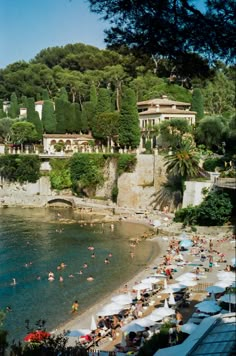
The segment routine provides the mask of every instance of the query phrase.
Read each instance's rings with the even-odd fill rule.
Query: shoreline
[[[105,297],[101,297],[98,302],[87,309],[80,314],[80,313],[74,317],[70,320],[64,323],[50,332],[57,334],[61,334],[65,331],[77,329],[90,329],[91,321],[93,315],[97,320],[97,313],[101,310],[104,305],[110,303],[113,296],[120,294],[122,294],[122,289],[123,291],[125,285],[127,285],[127,290],[130,291],[137,281],[140,281],[146,277],[147,275],[154,274],[153,266],[154,268],[158,263],[164,253],[167,246],[167,241],[162,239],[164,238],[156,236],[150,239],[154,242],[152,243],[158,244],[159,250],[158,256],[154,257],[150,263],[143,269],[137,273],[128,280],[123,282],[118,288],[107,293]],[[69,338],[69,343],[70,345],[77,341],[77,338]]]
[[[101,310],[103,306],[111,302],[111,298],[116,295],[121,294],[126,284],[127,288],[127,291],[131,291],[136,282],[139,282],[143,279],[155,273],[154,267],[158,266],[166,252],[170,238],[178,235],[185,230],[173,223],[172,218],[168,217],[168,220],[172,220],[162,229],[158,230],[156,235],[154,232],[153,236],[149,236],[148,239],[152,239],[153,243],[157,243],[159,250],[158,255],[154,257],[151,261],[147,263],[147,266],[137,273],[127,281],[125,282],[118,288],[109,292],[105,296],[98,300],[98,302],[77,315],[70,320],[60,325],[51,332],[54,334],[61,334],[68,330],[85,329],[90,329],[91,322],[93,317],[97,320],[99,310]],[[233,227],[229,226],[225,227],[200,227],[199,232],[187,232],[190,236],[197,235],[203,235],[207,238],[210,237],[215,239],[217,236],[228,234],[233,234]],[[149,220],[145,219],[138,219],[132,216],[125,218],[125,221],[146,226],[150,230],[155,230],[155,227],[151,226]],[[215,271],[208,274],[208,282],[213,284],[217,280]],[[180,268],[174,276],[174,281],[177,276],[189,270],[188,265]],[[79,339],[75,337],[68,337],[68,346],[74,346]],[[119,221],[119,216],[113,217],[105,222]],[[232,256],[232,251],[227,247],[227,257]],[[189,260],[194,260],[193,256],[188,255]],[[161,213],[159,213],[157,218],[159,218]]]

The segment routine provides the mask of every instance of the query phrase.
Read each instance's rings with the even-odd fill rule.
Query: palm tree
[[[167,172],[174,176],[180,176],[183,181],[189,178],[195,177],[202,173],[199,166],[200,156],[195,147],[189,142],[183,142],[180,147],[175,150],[171,155],[165,156],[165,161],[166,159],[165,165],[167,168]]]

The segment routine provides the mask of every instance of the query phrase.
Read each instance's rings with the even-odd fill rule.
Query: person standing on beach
[[[72,305],[72,313],[77,313],[78,312],[79,304],[77,300],[76,299]]]

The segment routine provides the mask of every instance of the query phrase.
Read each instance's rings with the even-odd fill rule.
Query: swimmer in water
[[[109,264],[111,262],[106,258],[104,261],[105,264]]]
[[[90,275],[87,279],[87,281],[93,281],[95,279],[91,276]]]
[[[87,263],[84,263],[83,268],[87,268],[88,267]]]
[[[112,257],[112,253],[109,253],[108,257]]]
[[[95,254],[94,252],[91,256],[91,258],[95,258]]]
[[[63,282],[63,277],[61,275],[59,278],[59,282]]]
[[[16,285],[16,279],[14,278],[13,277],[11,285]]]

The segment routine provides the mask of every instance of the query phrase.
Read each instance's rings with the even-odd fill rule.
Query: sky
[[[101,49],[105,49],[104,36],[105,23],[101,21],[99,15],[90,13],[89,8],[89,4],[84,0],[0,0],[0,68],[4,68],[8,65],[21,60],[28,61],[33,58],[43,49],[56,46],[63,46],[69,43],[83,43],[87,45],[92,45]]]
[[[59,46],[63,46],[67,44],[81,43],[94,46],[101,49],[105,49],[104,36],[104,29],[109,26],[100,19],[99,15],[94,14],[89,12],[89,3],[85,0],[0,0],[0,68],[4,68],[8,65],[21,60],[28,61],[32,59],[42,50],[49,47]],[[201,9],[204,0],[193,0]]]

